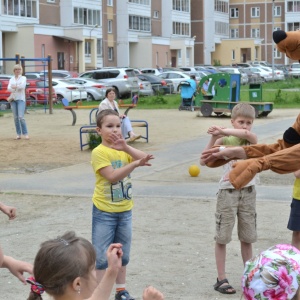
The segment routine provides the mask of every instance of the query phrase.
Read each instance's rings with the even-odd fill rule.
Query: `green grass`
[[[274,108],[300,108],[300,92],[296,90],[294,91],[287,91],[287,89],[300,89],[300,79],[291,78],[283,81],[263,83],[262,86],[262,102],[274,102]],[[135,109],[177,109],[181,103],[181,99],[180,94],[174,94],[170,95],[161,95],[145,97],[140,96],[137,108]],[[249,101],[249,85],[241,86],[240,97],[241,101],[245,102]],[[100,103],[96,101],[90,102],[83,102],[82,106],[89,105],[97,105]],[[63,108],[63,104],[57,104],[53,106],[54,110]],[[131,103],[131,99],[124,99],[124,103],[128,104]],[[0,111],[0,117],[4,114]],[[44,108],[42,105],[39,107]],[[76,105],[75,103],[70,105]]]

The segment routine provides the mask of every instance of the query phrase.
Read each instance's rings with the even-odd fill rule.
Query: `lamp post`
[[[91,30],[90,31],[90,41],[91,39],[91,35],[92,31],[96,28],[98,28],[98,24],[95,24]]]
[[[274,82],[274,46],[275,48],[273,37],[272,39],[272,79]],[[272,0],[272,34],[273,36],[274,26],[274,8],[275,10],[274,1],[276,0]]]

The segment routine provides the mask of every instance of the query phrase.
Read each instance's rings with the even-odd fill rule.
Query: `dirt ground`
[[[212,287],[216,279],[216,270],[214,260],[214,219],[215,199],[202,198],[200,194],[198,198],[174,197],[140,197],[135,200],[134,217],[134,234],[131,259],[128,269],[127,287],[137,299],[141,299],[141,294],[144,287],[150,284],[155,286],[165,293],[166,299],[241,299],[240,278],[243,270],[238,240],[235,233],[227,251],[227,272],[230,282],[237,290],[237,294],[230,296],[222,295],[214,291]],[[72,165],[86,163],[90,161],[90,150],[80,151],[79,142],[79,127],[88,123],[88,110],[77,110],[77,124],[71,127],[71,113],[64,110],[54,110],[53,114],[43,110],[32,110],[25,116],[31,140],[14,140],[15,132],[12,115],[8,113],[0,119],[1,132],[0,165],[0,174],[32,174]],[[8,221],[5,215],[0,215],[0,243],[6,253],[20,259],[32,262],[41,242],[73,229],[80,235],[90,239],[91,233],[91,197],[35,195],[23,193],[6,193],[1,190],[1,180],[0,189],[1,202],[18,207],[18,218],[13,221]],[[135,142],[134,146],[147,152],[163,150],[168,145],[181,141],[187,141],[206,135],[207,127],[213,124],[230,126],[230,118],[206,118],[197,116],[196,112],[172,110],[136,110],[129,111],[130,119],[143,119],[148,121],[150,140],[148,144],[141,140]],[[285,199],[281,202],[261,201],[257,203],[259,240],[254,246],[254,253],[258,252],[278,242],[290,242],[290,234],[286,228],[289,211],[289,202]],[[27,298],[29,288],[22,285],[5,270],[0,270],[0,300],[22,300]],[[299,110],[275,110],[266,118],[256,119],[254,124],[265,124],[281,118],[297,117]],[[292,176],[286,175],[282,177],[267,172],[262,178],[263,183],[274,185],[292,185]],[[183,181],[181,174],[170,174],[170,180],[176,185]],[[201,180],[212,180],[203,174]],[[159,181],[159,177],[152,179]]]

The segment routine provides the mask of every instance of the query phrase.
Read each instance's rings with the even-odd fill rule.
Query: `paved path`
[[[200,137],[200,138],[167,146],[165,149],[153,152],[155,159],[151,168],[145,167],[136,169],[133,173],[135,196],[149,196],[156,197],[160,196],[169,197],[200,197],[214,198],[218,187],[218,183],[215,179],[210,182],[207,180],[202,180],[207,174],[216,178],[221,169],[211,169],[204,167],[201,168],[201,176],[196,178],[192,178],[187,175],[187,169],[190,164],[198,163],[200,153],[207,143],[208,137]],[[14,174],[0,173],[0,186],[1,192],[18,192],[34,194],[53,195],[64,195],[91,196],[93,192],[94,182],[94,176],[89,162],[85,163],[33,174]],[[274,141],[293,123],[294,118],[272,120],[269,124],[255,126],[254,130],[258,135],[260,141]],[[293,182],[291,182],[291,186],[285,186],[284,190],[281,186],[265,186],[261,185],[257,187],[258,194],[256,199],[261,200],[273,199],[274,200],[290,200]]]

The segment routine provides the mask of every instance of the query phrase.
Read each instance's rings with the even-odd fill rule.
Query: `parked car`
[[[34,79],[27,79],[27,84],[25,92],[26,94],[26,102],[27,106],[37,104],[47,104],[49,99],[49,91],[47,83],[44,82],[46,81]],[[7,90],[8,85],[9,83],[9,79],[1,79],[0,77],[0,110],[10,109],[10,104],[7,100],[7,99],[11,93],[11,92]],[[52,93],[52,99],[53,103],[56,103],[57,101],[55,90],[53,90]]]
[[[59,78],[63,79],[67,78],[78,77],[78,73],[77,72],[73,72],[65,70],[52,70],[52,78]],[[43,77],[48,77],[48,70],[47,70],[40,72],[40,75]]]
[[[250,68],[245,68],[243,69],[249,70],[253,73],[258,74],[263,82],[265,82],[273,80],[272,72],[266,70],[260,67],[248,67]]]
[[[194,68],[196,67],[180,67],[181,70],[187,72],[193,72],[198,71]]]
[[[175,92],[176,91],[178,90],[178,86],[181,81],[188,79],[190,79],[190,76],[187,74],[183,72],[177,71],[167,71],[169,72],[164,72],[157,76],[163,79],[168,79],[172,81],[174,88]]]
[[[149,96],[153,95],[153,91],[151,83],[149,81],[145,80],[144,81],[142,80],[138,77],[139,89],[139,95],[142,96]]]
[[[39,72],[25,72],[25,75],[27,79],[41,79],[46,78]]]
[[[159,92],[163,94],[170,94],[174,92],[174,89],[173,84],[171,80],[163,79],[158,76],[149,74],[140,74],[136,76],[143,81],[149,81],[151,85],[154,92],[155,93]]]
[[[38,79],[27,79],[26,93],[27,105],[44,104],[48,104],[49,100],[49,91],[48,82]],[[57,103],[57,96],[55,92],[54,88],[52,88],[52,103]]]
[[[85,89],[85,88],[80,85],[71,83],[66,80],[62,79],[53,79],[52,81],[52,85],[56,93],[58,102],[61,102],[63,98],[65,98],[70,102],[76,102],[80,100],[86,100],[87,98],[87,93]]]
[[[156,68],[141,68],[140,70],[142,74],[147,74],[158,75],[162,73]]]
[[[244,85],[248,83],[248,75],[244,72],[241,71],[240,68],[230,67],[220,67],[219,66],[218,71],[223,72],[229,73],[232,74],[240,74],[241,76],[241,84],[243,84]]]
[[[289,77],[299,78],[300,76],[300,63],[294,63],[291,65],[290,66],[288,71]]]
[[[105,95],[107,88],[112,87],[106,83],[90,78],[69,78],[65,80],[71,83],[80,85],[84,87],[87,93],[87,101],[97,101],[105,99]]]
[[[108,84],[115,88],[117,96],[117,98],[127,97],[133,95],[131,94],[139,91],[139,87],[138,80],[133,69],[131,68],[103,68],[105,69],[94,70],[85,72],[79,75],[80,78],[92,78]]]
[[[283,65],[275,65],[275,67],[279,70],[283,71],[285,79],[286,78],[290,77],[289,76],[289,66]]]
[[[259,74],[257,73],[252,72],[250,69],[246,68],[242,68],[241,71],[247,74],[248,78],[248,83],[261,83],[262,81],[262,80]]]

